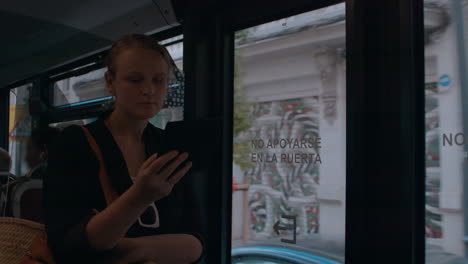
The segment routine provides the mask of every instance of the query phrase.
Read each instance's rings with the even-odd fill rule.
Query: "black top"
[[[30,179],[38,179],[42,180],[44,176],[45,172],[46,174],[47,163],[41,163],[32,168],[31,169],[28,174]]]
[[[81,126],[71,125],[63,130],[49,152],[47,174],[44,180],[44,197],[45,225],[48,237],[48,242],[57,264],[66,263],[103,263],[110,251],[97,251],[90,247],[86,237],[85,228],[87,223],[94,214],[93,209],[101,211],[107,206],[105,200],[98,176],[99,166],[97,158],[89,145]],[[195,202],[190,170],[174,187],[169,195],[155,202],[159,215],[160,226],[156,228],[149,228],[143,227],[136,221],[127,232],[126,236],[130,237],[174,233],[186,233],[194,235],[203,243],[203,255],[194,263],[198,263],[206,253],[204,237],[201,233],[199,211]],[[121,194],[127,190],[132,184],[124,158],[112,135],[102,121],[111,113],[107,110],[95,122],[85,125],[95,139],[102,153],[109,177],[116,190]],[[164,138],[164,131],[148,123],[142,136],[145,146],[146,159],[156,152],[161,154]]]

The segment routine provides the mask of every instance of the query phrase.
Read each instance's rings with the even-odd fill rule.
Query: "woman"
[[[3,184],[7,182],[11,174],[10,175],[10,171],[12,163],[10,155],[8,151],[0,147],[0,184]]]
[[[30,168],[26,174],[27,179],[42,179],[46,169],[48,156],[48,150],[53,141],[57,137],[59,130],[55,128],[49,127],[45,129],[41,129],[33,130],[30,137],[27,142],[25,160]]]
[[[169,263],[198,263],[204,254],[204,237],[200,234],[197,212],[190,186],[190,178],[183,177],[191,167],[190,161],[181,166],[189,154],[172,151],[162,155],[163,131],[147,122],[160,111],[166,94],[171,71],[174,65],[166,49],[147,36],[134,34],[123,37],[113,45],[107,57],[106,88],[115,98],[114,109],[105,112],[94,122],[85,126],[96,140],[104,158],[105,166],[113,185],[121,196],[107,207],[98,176],[99,165],[96,157],[89,145],[81,127],[74,125],[65,128],[50,153],[47,176],[44,182],[46,225],[49,244],[57,263],[130,263],[154,259],[158,264]]]

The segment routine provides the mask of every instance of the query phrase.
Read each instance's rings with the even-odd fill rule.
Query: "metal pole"
[[[462,101],[461,103],[463,116],[462,114],[463,129],[464,135],[467,135],[468,127],[468,104],[465,102],[468,102],[468,81],[465,49],[463,9],[463,5],[461,0],[452,0],[452,6],[453,10],[456,33],[457,49],[459,61],[459,75],[461,91],[461,97]],[[468,202],[468,181],[466,177],[468,176],[468,163],[464,161],[463,166],[463,195],[464,229],[465,255],[466,257],[468,254],[468,212],[467,208]],[[468,152],[468,147],[465,143],[464,150]]]

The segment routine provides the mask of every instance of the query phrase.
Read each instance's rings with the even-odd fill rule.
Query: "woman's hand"
[[[179,155],[177,152],[173,151],[160,157],[155,154],[146,160],[141,167],[138,173],[135,183],[117,199],[101,212],[90,219],[86,226],[86,233],[91,247],[97,250],[108,250],[114,248],[126,234],[128,230],[135,222],[148,206],[149,204],[166,196],[172,191],[173,185],[179,181],[191,167],[190,161],[180,169],[176,170],[177,166],[187,158],[188,154],[186,153]]]
[[[170,194],[174,185],[182,178],[191,167],[193,163],[189,162],[180,169],[176,171],[175,170],[179,165],[187,159],[188,155],[186,152],[179,155],[178,151],[170,151],[159,158],[157,153],[153,155],[144,162],[139,171],[135,183],[135,188],[137,188],[139,196],[145,201],[150,202],[158,200]]]

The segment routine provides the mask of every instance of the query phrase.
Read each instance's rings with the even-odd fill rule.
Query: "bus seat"
[[[11,191],[11,205],[13,217],[25,219],[41,223],[43,223],[44,215],[43,217],[42,198],[42,180],[34,179],[29,180],[17,183]]]

